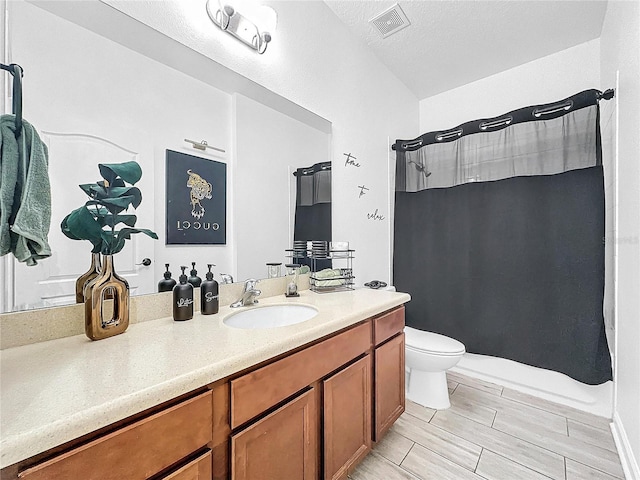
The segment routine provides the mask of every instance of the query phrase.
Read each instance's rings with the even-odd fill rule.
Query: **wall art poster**
[[[166,216],[167,220],[166,237],[166,244],[226,244],[226,164],[219,162],[174,151],[166,150]]]

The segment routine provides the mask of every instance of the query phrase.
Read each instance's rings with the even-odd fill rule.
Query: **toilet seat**
[[[405,342],[406,348],[414,351],[419,352],[443,356],[454,356],[464,354],[466,350],[464,344],[452,338],[437,333],[419,330],[411,327],[405,327],[404,331],[405,335]]]

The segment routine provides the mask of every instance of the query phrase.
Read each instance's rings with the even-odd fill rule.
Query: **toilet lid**
[[[464,344],[452,338],[436,333],[415,329],[407,326],[404,330],[405,336],[405,343],[408,348],[429,353],[445,355],[455,355],[465,353],[465,348]]]

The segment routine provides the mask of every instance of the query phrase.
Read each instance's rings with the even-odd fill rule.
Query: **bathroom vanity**
[[[343,479],[356,467],[404,410],[404,305],[410,298],[408,294],[362,290],[321,295],[304,290],[299,298],[285,300],[283,295],[259,300],[261,306],[289,303],[312,306],[319,311],[313,319],[287,327],[264,329],[236,329],[222,323],[232,313],[230,307],[221,307],[219,315],[195,316],[192,321],[178,323],[165,318],[134,325],[125,334],[100,342],[71,337],[2,351],[2,480],[9,479],[190,479]]]

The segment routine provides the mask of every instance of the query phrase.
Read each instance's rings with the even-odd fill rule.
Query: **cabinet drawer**
[[[207,452],[198,457],[175,471],[165,476],[161,477],[161,480],[211,480],[212,476],[212,462],[211,451],[207,451]]]
[[[155,474],[201,448],[212,440],[212,392],[207,392],[122,428],[19,473],[19,478],[29,480],[65,480],[72,479],[95,480],[143,480]]]
[[[369,349],[371,345],[371,323],[367,322],[351,329],[236,379],[231,381],[231,428],[236,428],[251,419],[350,361]]]
[[[398,308],[373,319],[374,329],[374,342],[376,346],[380,344],[386,340],[403,331],[405,324],[405,312],[404,305]]]

